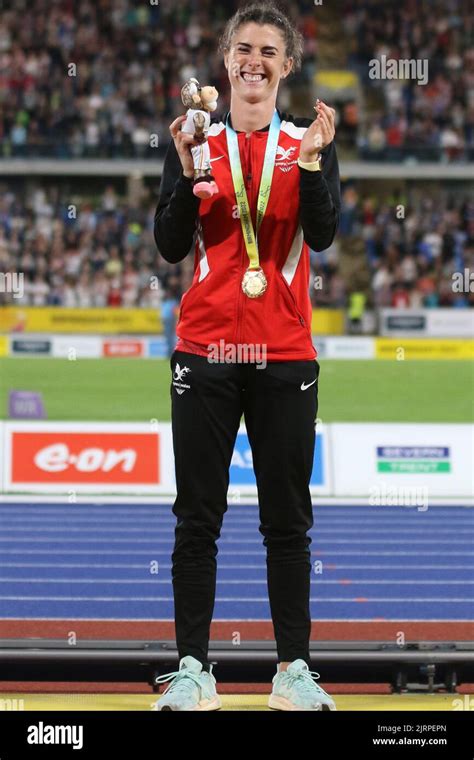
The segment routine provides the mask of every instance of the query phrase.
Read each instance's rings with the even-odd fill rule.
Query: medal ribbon
[[[226,121],[226,135],[233,182],[245,244],[250,264],[249,269],[259,269],[259,256],[257,240],[258,232],[268,204],[271,187],[280,130],[281,121],[277,110],[275,110],[269,131],[257,204],[257,233],[255,234],[252,221],[248,199],[243,177],[239,149],[237,132],[229,125],[229,115]]]

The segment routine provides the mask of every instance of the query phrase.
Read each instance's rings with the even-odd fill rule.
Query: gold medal
[[[264,217],[270,193],[280,130],[281,119],[277,110],[275,108],[269,132],[257,202],[256,227],[257,232],[254,231],[248,198],[243,178],[237,133],[230,127],[230,113],[226,121],[226,132],[230,163],[235,194],[239,211],[244,241],[250,265],[243,277],[241,286],[245,295],[250,298],[257,298],[263,295],[267,288],[267,279],[259,263],[259,254],[257,238],[261,223]]]
[[[267,290],[267,279],[262,269],[249,269],[245,273],[242,280],[242,291],[250,298],[256,298],[261,296]]]

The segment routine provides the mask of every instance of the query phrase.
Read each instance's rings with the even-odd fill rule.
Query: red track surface
[[[79,621],[43,620],[0,620],[0,638],[24,638],[28,637],[67,638],[69,631],[74,631],[76,636],[91,639],[136,639],[140,640],[175,639],[174,623],[169,621]],[[394,622],[373,620],[360,622],[331,621],[327,622],[313,622],[311,639],[316,641],[327,640],[373,640],[394,641],[401,630],[407,640],[446,640],[471,641],[474,637],[474,624],[468,621],[456,622],[428,622],[398,621]],[[266,641],[274,639],[272,622],[268,621],[239,621],[213,622],[211,629],[211,639],[218,640],[231,639],[236,630],[240,633],[241,639]]]
[[[78,638],[91,639],[131,639],[151,641],[161,639],[175,639],[174,622],[90,621],[0,620],[0,638],[23,638],[34,637],[66,639],[72,630]],[[383,621],[337,622],[313,622],[311,639],[315,641],[371,640],[394,641],[401,630],[407,640],[436,641],[448,640],[471,641],[474,637],[474,624],[467,622],[397,622]],[[68,693],[142,693],[151,687],[138,683],[22,682],[0,682],[0,691],[17,691],[33,693],[59,692]],[[272,623],[263,621],[213,622],[211,629],[211,640],[230,640],[236,630],[240,633],[241,639],[272,641],[274,637]],[[391,692],[388,684],[331,684],[324,682],[324,686],[332,693],[382,694]],[[219,690],[221,694],[242,693],[271,693],[271,684],[241,684],[219,683]],[[465,684],[459,688],[459,693],[472,693],[473,685]]]

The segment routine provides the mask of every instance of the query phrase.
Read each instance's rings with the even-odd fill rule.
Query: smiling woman
[[[172,421],[177,490],[173,511],[177,518],[172,566],[176,635],[180,667],[166,679],[172,683],[156,706],[156,710],[213,710],[221,706],[207,655],[216,588],[216,545],[227,504],[230,464],[242,414],[247,428],[258,487],[261,530],[267,552],[267,581],[279,664],[268,706],[278,710],[335,710],[334,700],[317,685],[309,668],[311,543],[308,533],[314,521],[309,486],[314,456],[319,367],[311,334],[311,306],[309,294],[309,247],[321,251],[332,243],[338,224],[340,197],[338,166],[334,142],[334,110],[318,100],[312,119],[283,113],[275,107],[280,83],[302,64],[302,38],[286,15],[270,2],[256,2],[241,8],[228,22],[219,45],[231,88],[230,111],[212,122],[208,131],[210,163],[220,193],[201,200],[192,193],[193,171],[190,155],[195,136],[183,133],[181,116],[169,126],[173,141],[165,159],[154,230],[158,250],[169,263],[178,263],[195,247],[194,280],[182,299],[177,332],[180,339],[171,357]],[[264,350],[264,363],[242,358],[258,346]],[[214,361],[214,346],[223,346],[224,361]],[[186,368],[186,389],[175,378]]]
[[[304,45],[303,38],[284,14],[280,12],[274,3],[258,2],[241,8],[228,22],[219,43],[219,52],[224,54],[229,51],[235,35],[240,32],[243,25],[253,23],[259,25],[261,29],[264,25],[270,27],[271,31],[277,31],[279,39],[282,38],[287,58],[291,58],[293,63],[292,70],[296,71],[301,67]],[[273,53],[277,52],[280,45],[276,45],[273,49]],[[267,47],[272,48],[272,44]]]
[[[257,3],[240,9],[228,23],[220,40],[219,49],[223,56],[232,89],[232,104],[231,108],[234,130],[251,131],[269,123],[265,118],[274,109],[279,82],[301,67],[303,51],[303,38],[286,17],[273,5],[265,3]],[[245,107],[246,103],[254,106],[251,111]]]

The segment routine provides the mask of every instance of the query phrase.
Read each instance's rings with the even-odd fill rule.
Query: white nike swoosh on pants
[[[312,383],[306,384],[303,382],[301,385],[301,390],[303,391],[310,387],[312,385],[316,382],[316,379],[311,382]]]

